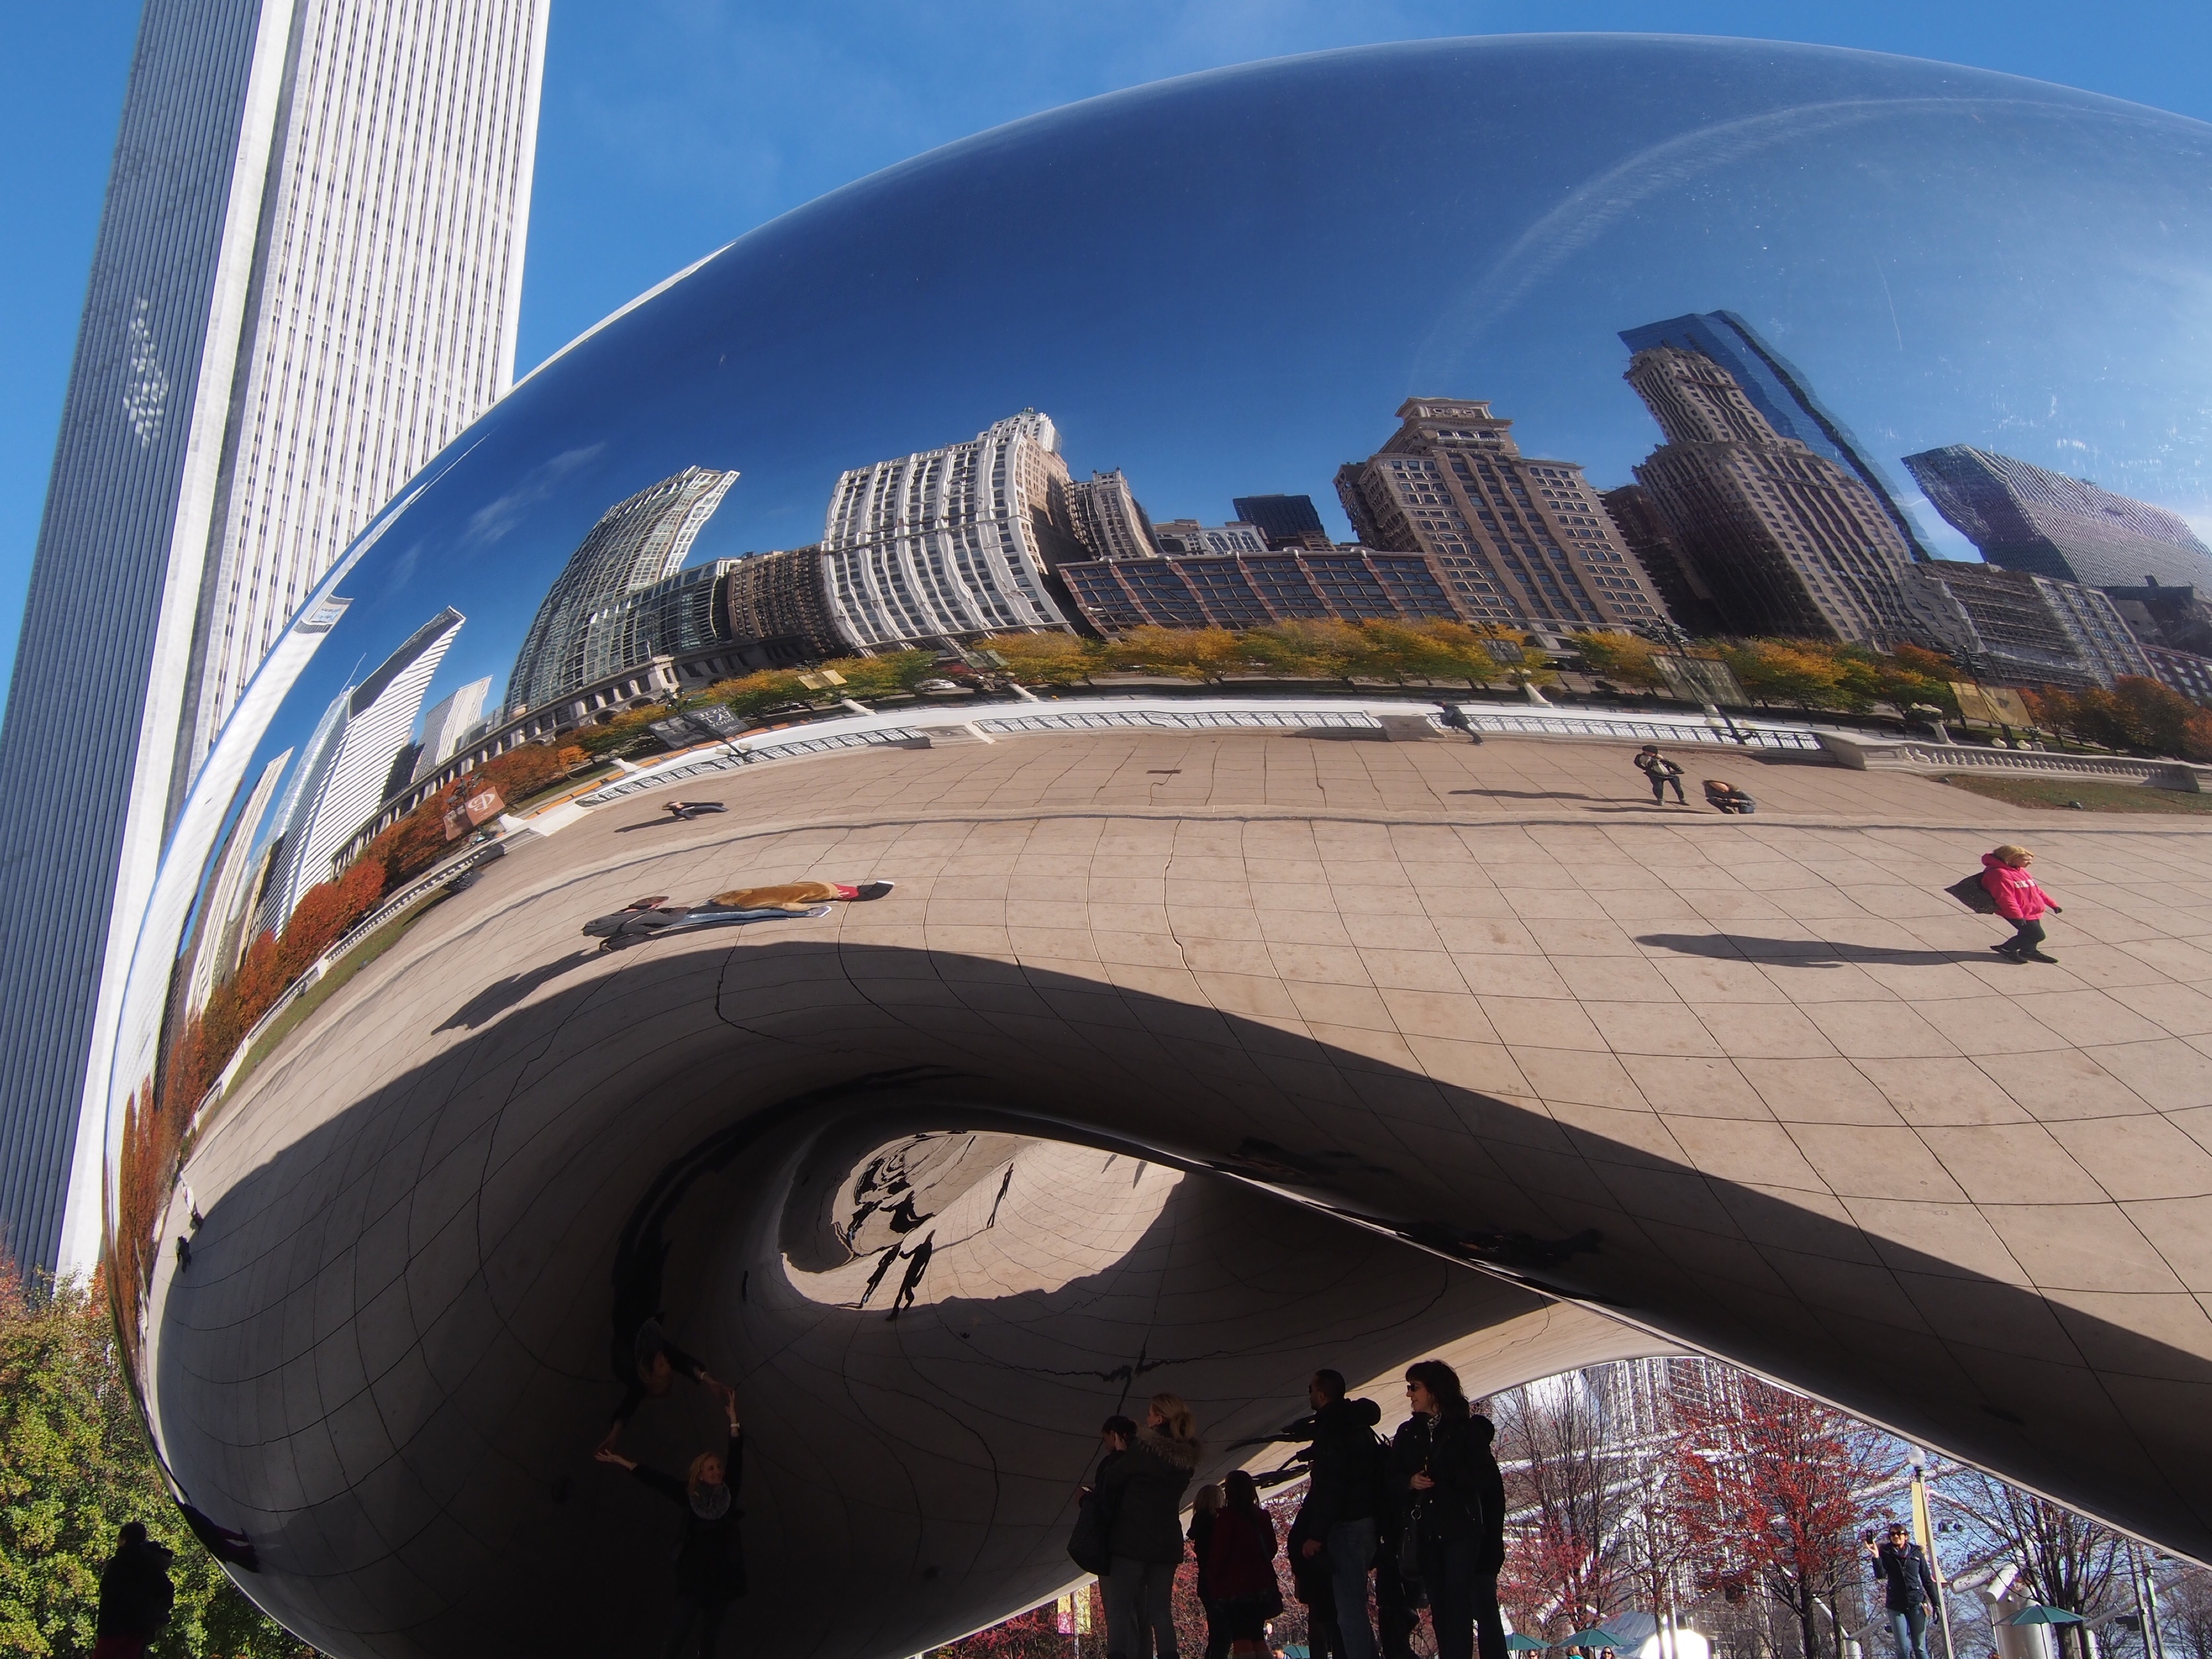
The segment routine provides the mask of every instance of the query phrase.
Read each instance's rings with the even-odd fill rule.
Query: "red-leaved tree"
[[[1866,1574],[1855,1533],[1862,1517],[1858,1493],[1897,1473],[1899,1466],[1884,1437],[1867,1425],[1827,1406],[1755,1378],[1715,1373],[1710,1389],[1674,1400],[1683,1431],[1677,1453],[1682,1524],[1698,1577],[1710,1585],[1757,1584],[1789,1608],[1797,1622],[1806,1659],[1822,1653],[1819,1614],[1826,1608],[1838,1652],[1842,1616],[1837,1601],[1844,1584]]]

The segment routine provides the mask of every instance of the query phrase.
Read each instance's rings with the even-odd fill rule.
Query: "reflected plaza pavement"
[[[748,1651],[912,1652],[1059,1588],[1073,1497],[1104,1413],[1158,1387],[1189,1396],[1217,1447],[1282,1419],[1317,1362],[1367,1376],[1449,1345],[1476,1391],[1681,1342],[1733,1358],[2184,1548],[2203,1547],[2211,1261],[2201,1223],[2212,1063],[2212,856],[2186,821],[2100,816],[2037,837],[2039,873],[2068,905],[2058,967],[2008,965],[1941,888],[2014,824],[1992,804],[1929,781],[1801,764],[1753,765],[1759,817],[1647,805],[1626,744],[1102,733],[781,762],[725,781],[726,814],[676,823],[647,793],[534,837],[412,927],[222,1103],[185,1170],[207,1213],[187,1273],[164,1260],[154,1293],[163,1449],[196,1503],[260,1541],[259,1594],[296,1628],[344,1627],[374,1650],[452,1651],[492,1638],[587,1652],[652,1620],[665,1523],[633,1485],[588,1459],[616,1396],[607,1351],[642,1310],[739,1389],[750,1437],[747,1531],[757,1593],[733,1614]],[[610,894],[691,896],[811,876],[897,882],[880,902],[600,955],[578,929]],[[714,1401],[683,1382],[639,1410],[629,1449],[678,1468],[712,1430]]]

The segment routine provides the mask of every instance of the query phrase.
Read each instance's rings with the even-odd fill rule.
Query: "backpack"
[[[1984,915],[1998,915],[1998,906],[1984,884],[1982,873],[1977,872],[1948,887],[1945,891],[1970,910]]]

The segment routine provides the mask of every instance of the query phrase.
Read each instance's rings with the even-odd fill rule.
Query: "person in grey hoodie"
[[[1126,1452],[1104,1461],[1095,1477],[1100,1492],[1115,1507],[1109,1538],[1109,1571],[1101,1583],[1108,1619],[1109,1659],[1144,1659],[1149,1648],[1160,1659],[1179,1659],[1172,1610],[1174,1575],[1185,1556],[1181,1502],[1201,1455],[1192,1412],[1179,1395],[1162,1392],[1151,1397],[1146,1422]]]

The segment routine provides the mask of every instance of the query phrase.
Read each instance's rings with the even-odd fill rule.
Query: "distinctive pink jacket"
[[[1993,854],[1984,854],[1982,860],[1985,870],[1981,878],[1983,886],[1994,901],[2000,914],[2014,921],[2037,919],[2050,908],[2050,900],[2029,871],[2008,866]]]

